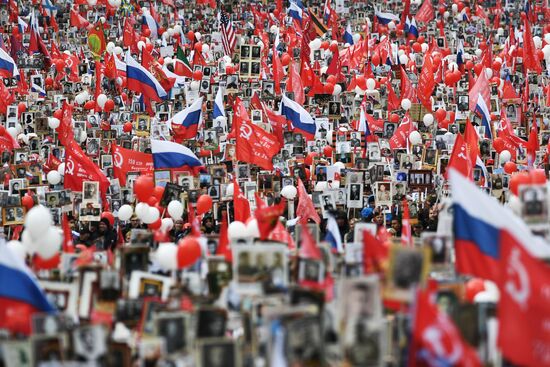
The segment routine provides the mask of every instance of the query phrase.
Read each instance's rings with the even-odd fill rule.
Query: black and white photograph
[[[75,329],[72,334],[75,353],[81,360],[88,361],[93,361],[100,364],[100,358],[104,357],[107,352],[107,333],[103,326],[99,325],[81,326]]]
[[[82,191],[83,196],[82,197],[83,203],[89,202],[94,203],[98,203],[99,201],[99,194],[100,196],[99,187],[99,182],[91,181],[87,181],[83,182],[83,193]]]

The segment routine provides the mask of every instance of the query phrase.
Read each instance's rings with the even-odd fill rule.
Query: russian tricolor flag
[[[226,117],[223,101],[223,99],[224,91],[222,87],[219,87],[214,101],[213,114],[213,119],[215,119],[219,117]]]
[[[151,38],[154,39],[158,38],[158,24],[148,10],[144,10],[143,13],[142,21],[149,29],[151,33]]]
[[[302,22],[303,14],[303,5],[301,0],[290,0],[288,11],[289,16],[297,20],[301,23]]]
[[[147,70],[141,65],[131,56],[130,51],[128,51],[125,58],[126,64],[127,88],[136,92],[143,94],[154,101],[159,102],[168,95],[156,78]]]
[[[348,23],[344,34],[343,37],[344,42],[350,44],[348,45],[352,45],[354,44],[352,31],[351,28],[350,24]]]
[[[387,12],[381,12],[377,10],[376,9],[375,14],[379,22],[380,23],[386,25],[392,21],[396,23],[400,21],[399,17],[391,13]]]
[[[181,168],[185,166],[192,167],[198,167],[202,166],[202,163],[190,149],[184,146],[174,142],[151,139],[151,147],[154,165],[155,169],[172,169]]]
[[[308,112],[301,106],[284,95],[282,97],[280,108],[280,114],[284,116],[292,122],[294,129],[303,134],[307,141],[313,139],[316,133],[316,125],[314,120]]]
[[[331,215],[329,215],[327,221],[325,240],[326,242],[330,243],[331,247],[334,251],[339,253],[343,253],[344,251],[342,243],[341,236],[338,225],[335,218]]]
[[[126,77],[126,70],[127,68],[126,63],[120,60],[116,54],[113,54],[114,59],[115,61],[115,65],[117,73],[118,76],[122,77]]]
[[[409,35],[413,35],[416,39],[418,37],[419,33],[416,22],[414,17],[413,17],[411,22],[408,25],[408,31],[407,31]],[[407,18],[407,22],[409,19],[410,18]]]
[[[30,324],[32,314],[36,312],[56,312],[55,308],[48,300],[36,281],[33,274],[27,267],[21,258],[14,254],[4,241],[0,241],[0,328],[5,328],[14,332],[20,332],[26,334],[30,334],[31,329]],[[16,318],[13,316],[17,314]]]
[[[453,227],[455,241],[456,267],[458,272],[498,282],[501,272],[499,265],[501,248],[505,242],[514,239],[516,243],[523,247],[535,257],[549,257],[550,249],[539,237],[535,237],[525,223],[512,213],[510,209],[499,204],[496,199],[486,194],[465,177],[452,168],[449,173],[452,191],[454,220]]]
[[[457,51],[456,61],[458,66],[460,66],[464,64],[464,47],[463,43],[464,43],[463,39],[459,38],[458,40]]]
[[[173,130],[176,132],[177,136],[184,139],[188,139],[195,138],[197,134],[199,124],[202,118],[202,107],[203,97],[201,97],[196,100],[188,107],[174,115],[169,121]]]
[[[12,57],[2,48],[0,48],[0,76],[7,78],[19,78],[20,75],[16,64]]]

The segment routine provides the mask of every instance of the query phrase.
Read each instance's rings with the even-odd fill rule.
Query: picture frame
[[[131,299],[135,299],[143,297],[157,297],[164,301],[168,299],[170,288],[172,286],[173,282],[172,278],[154,274],[139,270],[134,270],[131,275],[128,290],[128,297]]]

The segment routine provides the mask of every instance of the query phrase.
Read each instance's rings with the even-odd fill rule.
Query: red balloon
[[[34,200],[32,196],[28,194],[25,194],[21,201],[23,206],[29,211],[34,205]]]
[[[422,51],[422,47],[420,43],[416,42],[414,44],[413,42],[412,48],[416,53],[420,53]]]
[[[114,226],[115,219],[113,213],[112,213],[108,211],[104,211],[101,215],[101,219],[102,219],[106,218],[109,222],[112,228],[113,225]]]
[[[138,177],[134,183],[134,192],[140,202],[145,202],[152,196],[155,186],[153,178],[150,176],[143,175]]]
[[[474,67],[474,71],[476,75],[480,75],[481,72],[483,68],[483,65],[481,64],[475,64]]]
[[[499,72],[501,68],[502,64],[502,63],[497,60],[493,62],[492,67],[493,68],[495,72]]]
[[[330,44],[328,41],[323,41],[321,44],[321,49],[326,50],[329,48]]]
[[[308,154],[304,160],[304,163],[307,165],[312,165],[313,161],[314,158],[319,156],[319,153],[315,152],[312,152]]]
[[[336,42],[332,42],[334,43],[331,43],[329,47],[330,51],[334,54],[338,52],[338,43]]]
[[[201,42],[197,42],[194,46],[194,50],[199,53],[202,52],[202,44]]]
[[[84,105],[84,109],[89,110],[91,110],[95,108],[96,104],[96,102],[92,100],[87,101]]]
[[[326,80],[327,83],[336,84],[337,82],[336,76],[332,75],[329,75]]]
[[[145,49],[149,52],[151,52],[152,51],[154,47],[153,44],[149,43],[147,43],[145,47]]]
[[[531,181],[532,184],[541,185],[546,184],[546,175],[544,169],[533,169],[529,171],[529,174]]]
[[[509,183],[510,190],[511,190],[513,194],[517,196],[519,192],[519,186],[529,184],[531,183],[531,179],[528,173],[523,171],[522,172],[518,172],[512,175],[512,176]]]
[[[398,123],[400,119],[399,115],[395,113],[392,113],[390,116],[390,122],[394,123]]]
[[[197,207],[196,205],[198,215],[201,215],[208,212],[212,207],[213,202],[212,197],[206,194],[203,194],[198,198],[197,203]]]
[[[333,152],[333,148],[330,146],[328,145],[323,148],[323,154],[328,158],[332,157]]]
[[[498,153],[502,152],[505,148],[505,143],[503,139],[501,138],[495,138],[493,141],[493,147],[497,152]]]
[[[20,102],[18,105],[18,113],[19,115],[25,112],[27,107],[25,103],[24,102]]]
[[[127,122],[125,123],[124,123],[123,127],[123,131],[126,133],[131,133],[133,128],[133,124],[131,122]]]
[[[334,90],[335,85],[331,83],[326,83],[324,86],[324,90],[325,94],[331,94],[335,91]]]
[[[517,171],[517,167],[516,163],[512,162],[513,161],[509,161],[504,164],[504,170],[507,174],[511,174]]]
[[[148,225],[148,228],[152,230],[156,230],[160,228],[162,224],[162,222],[161,218],[160,218],[155,221],[155,222]]]
[[[226,74],[230,75],[235,73],[235,68],[231,65],[227,66],[226,67]]]
[[[108,99],[105,103],[103,110],[106,112],[109,112],[114,109],[115,105],[115,103],[112,99]]]
[[[465,291],[465,297],[469,302],[473,302],[475,296],[479,293],[485,290],[485,288],[483,280],[478,278],[474,278],[469,280],[466,284]]]
[[[159,200],[162,198],[165,190],[165,188],[161,186],[156,186],[153,191],[153,196]]]
[[[421,44],[423,44],[425,41],[425,37],[421,35],[417,38],[417,42]]]
[[[45,85],[49,87],[53,86],[54,82],[54,79],[50,77],[47,77],[45,80]]]
[[[53,114],[54,117],[60,120],[62,119],[63,111],[61,109],[57,109],[59,110],[56,110]]]
[[[141,36],[148,37],[151,35],[151,31],[147,28],[143,29],[141,33],[143,35]]]
[[[0,136],[4,135],[6,131],[5,127],[0,125]]]
[[[440,122],[439,122],[438,126],[443,129],[448,129],[448,127],[450,123],[451,122],[447,119],[445,119]]]
[[[441,108],[440,108],[435,112],[435,116],[438,121],[441,121],[445,119],[447,114],[445,109]]]
[[[38,254],[35,254],[32,261],[33,267],[36,270],[48,270],[53,269],[58,267],[60,262],[60,255],[61,254],[57,253],[52,258],[46,259],[41,258]]]
[[[372,57],[371,59],[372,63],[376,66],[380,65],[381,59],[380,60],[380,55],[377,53],[375,53]]]
[[[289,54],[285,52],[282,56],[281,58],[281,62],[283,66],[288,66],[291,60],[291,58]]]
[[[200,81],[202,79],[203,75],[202,71],[201,70],[197,70],[193,72],[193,80]]]
[[[360,75],[356,77],[356,84],[360,89],[365,90],[367,89],[366,80],[364,76],[365,75]]]
[[[465,64],[465,68],[466,70],[470,70],[474,67],[474,63],[470,60],[467,60]]]
[[[187,267],[192,265],[200,258],[201,254],[201,248],[198,240],[194,237],[189,236],[184,238],[178,242],[178,253],[177,251],[178,268],[182,268]]]
[[[195,37],[194,32],[192,31],[188,31],[186,35],[187,38],[192,42],[194,41]]]
[[[65,67],[65,63],[63,59],[59,59],[55,60],[55,67],[58,73],[63,71]]]

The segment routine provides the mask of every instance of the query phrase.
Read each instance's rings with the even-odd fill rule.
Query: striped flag
[[[226,13],[220,11],[219,16],[219,22],[221,30],[222,36],[222,42],[225,55],[231,55],[233,51],[236,44],[236,40],[235,31],[233,27],[232,23]]]

